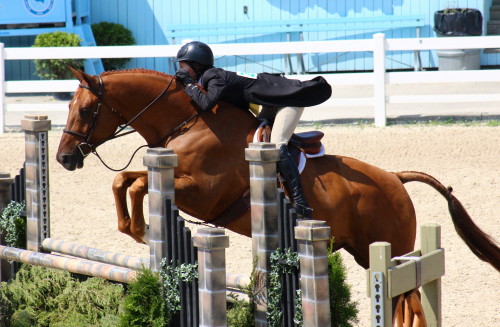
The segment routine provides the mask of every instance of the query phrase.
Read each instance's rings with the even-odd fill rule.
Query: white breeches
[[[277,148],[284,144],[287,144],[295,129],[299,121],[305,107],[282,107],[280,108],[264,107],[259,115],[259,119],[260,118],[272,119],[274,116],[274,124],[272,129],[270,142],[276,144]]]

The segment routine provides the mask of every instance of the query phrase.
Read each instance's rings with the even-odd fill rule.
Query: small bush
[[[155,273],[148,269],[143,269],[135,281],[129,285],[128,293],[124,301],[124,310],[120,322],[120,326],[126,327],[143,326],[162,327],[167,325],[165,321],[162,294],[162,287],[158,273]]]
[[[256,269],[256,265],[257,261],[255,257],[253,264],[253,268],[250,277],[250,281],[249,285],[242,290],[244,294],[248,296],[248,302],[243,299],[237,299],[237,295],[230,293],[230,295],[234,301],[229,306],[227,313],[227,320],[228,326],[235,327],[253,327],[255,324],[255,289],[258,282],[258,274]]]
[[[129,289],[125,298],[123,314],[121,316],[120,326],[126,327],[143,326],[159,327],[170,326],[176,326],[176,319],[180,310],[180,286],[181,282],[190,282],[198,278],[197,265],[187,264],[179,264],[178,266],[168,265],[164,257],[161,264],[161,270],[159,273],[153,272],[149,269],[143,269],[137,277],[135,281],[129,285]]]
[[[70,66],[76,69],[83,69],[83,59],[34,59],[36,75],[43,79],[53,80],[56,79],[73,79],[73,73],[67,68]],[[73,47],[80,46],[81,39],[77,34],[64,32],[52,32],[50,33],[39,34],[36,38],[33,47]]]
[[[358,322],[357,315],[358,313],[357,302],[351,302],[351,292],[350,287],[346,282],[346,269],[339,252],[332,252],[332,242],[328,250],[328,265],[330,301],[331,323],[331,327],[351,327]]]
[[[332,251],[333,239],[332,240],[327,254],[328,262],[329,290],[330,301],[331,327],[351,327],[358,322],[357,315],[358,314],[357,303],[351,301],[351,294],[350,287],[346,282],[346,269],[339,252]],[[292,271],[294,266],[299,260],[298,254],[288,249],[283,250],[279,249],[271,253],[271,265],[272,269],[269,276],[268,297],[268,311],[267,316],[270,326],[281,326],[282,321],[281,300],[282,285],[279,276],[283,273]],[[299,326],[303,326],[303,321],[301,301],[301,292],[297,292],[297,300],[295,309],[294,322]]]
[[[99,278],[89,278],[82,282],[72,277],[69,272],[30,265],[24,265],[10,283],[0,283],[0,327],[15,326],[64,327],[62,326],[83,327],[91,326],[102,327],[116,326],[120,310],[120,304],[123,299],[123,288],[121,284],[114,284]]]
[[[12,200],[2,212],[0,216],[0,232],[5,232],[4,239],[7,246],[14,247],[22,249],[26,249],[26,217],[21,216],[21,212],[23,211],[25,207],[24,203],[19,203]]]
[[[98,46],[106,46],[129,45],[135,45],[136,43],[131,31],[122,25],[108,22],[99,22],[101,23],[92,24],[91,26],[94,37]],[[105,70],[116,70],[122,68],[131,58],[106,58],[102,59],[103,65]]]

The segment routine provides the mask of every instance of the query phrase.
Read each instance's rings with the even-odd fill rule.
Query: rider
[[[240,108],[247,109],[253,104],[262,105],[262,110],[258,118],[274,119],[270,142],[275,144],[279,150],[280,158],[277,165],[278,171],[288,184],[293,200],[293,206],[297,213],[305,218],[311,218],[312,211],[305,198],[301,184],[299,172],[289,151],[287,144],[295,129],[305,106],[318,105],[331,97],[331,87],[321,76],[308,81],[293,80],[265,73],[257,74],[244,74],[228,71],[214,67],[214,56],[209,46],[202,42],[194,41],[182,46],[178,52],[176,60],[180,67],[176,73],[177,78],[183,83],[186,92],[202,111],[209,111],[215,107],[219,101],[225,101],[233,104]],[[200,85],[205,89],[206,93],[199,89],[196,83]]]

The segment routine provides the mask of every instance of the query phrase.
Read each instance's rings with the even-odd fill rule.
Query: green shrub
[[[127,327],[143,326],[160,327],[166,326],[164,315],[162,292],[162,287],[158,273],[155,273],[148,269],[144,269],[138,275],[136,280],[129,285],[128,293],[124,301],[124,310],[120,322],[120,326]]]
[[[24,203],[20,203],[11,201],[7,206],[2,212],[0,216],[0,231],[5,232],[5,236],[4,238],[7,246],[14,247],[22,249],[26,249],[26,217],[22,217],[21,214],[25,207]]]
[[[357,303],[351,301],[351,294],[350,287],[346,282],[346,270],[339,252],[332,251],[333,238],[327,253],[328,261],[329,289],[330,300],[331,327],[351,327],[358,322],[357,317],[358,312]],[[282,319],[281,302],[281,297],[282,287],[280,277],[282,273],[290,272],[299,260],[298,254],[293,252],[289,249],[282,250],[278,249],[271,254],[270,260],[272,269],[269,275],[268,300],[268,311],[267,316],[270,326],[281,326]],[[301,301],[301,292],[297,291],[297,301],[295,308],[294,322],[299,326],[303,326],[303,321]]]
[[[102,279],[94,278],[89,278],[82,282],[72,277],[69,272],[30,265],[24,265],[10,283],[0,283],[0,326],[20,326],[59,327],[67,326],[78,327],[96,326],[103,327],[116,326],[121,308],[120,304],[123,299],[123,288],[121,284],[114,284]]]
[[[33,308],[29,307],[25,308],[27,309],[20,309],[14,312],[12,316],[11,326],[14,327],[30,327],[35,326],[37,321],[36,318],[36,314]]]
[[[94,37],[98,46],[106,46],[129,45],[135,45],[136,43],[131,31],[122,25],[108,22],[99,22],[101,23],[92,24],[91,26]],[[116,70],[122,68],[131,58],[106,58],[102,59],[103,65],[105,70]]]
[[[332,241],[328,250],[328,255],[329,287],[330,301],[331,323],[331,327],[351,327],[358,322],[357,315],[358,313],[357,302],[351,302],[351,292],[350,287],[346,282],[346,269],[339,252],[333,252],[332,247],[333,241]]]
[[[252,272],[250,276],[250,281],[249,285],[242,290],[244,294],[248,296],[248,301],[241,299],[237,299],[236,295],[231,293],[229,296],[233,298],[233,302],[229,306],[227,313],[227,320],[228,326],[235,327],[253,327],[255,324],[255,320],[254,316],[255,312],[255,298],[256,292],[255,288],[257,284],[258,276],[256,268],[257,261],[256,257],[254,260]]]
[[[72,79],[74,74],[67,68],[70,66],[76,69],[83,69],[83,59],[34,59],[36,75],[43,79],[47,79],[51,80],[58,79]],[[52,32],[50,33],[39,34],[36,38],[33,47],[73,47],[80,46],[81,39],[77,34],[64,32]]]
[[[121,317],[120,326],[126,327],[143,326],[160,327],[169,326],[174,323],[174,316],[180,309],[180,282],[191,282],[198,277],[197,268],[197,264],[181,264],[175,267],[167,264],[166,259],[163,259],[161,263],[161,271],[158,273],[153,272],[149,269],[143,269],[139,274],[134,282],[129,285],[129,290],[124,302],[124,309]]]
[[[268,278],[268,307],[267,318],[270,326],[281,326],[282,320],[281,300],[282,294],[281,275],[287,273],[292,273],[294,268],[298,264],[299,258],[298,253],[294,252],[289,248],[282,250],[278,248],[277,250],[272,253],[270,257],[271,269]],[[297,302],[295,309],[296,313],[294,317],[295,323],[302,327],[302,320],[303,320],[301,308],[301,303],[299,302],[297,307]]]

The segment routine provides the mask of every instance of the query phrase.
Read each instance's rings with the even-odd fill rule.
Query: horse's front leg
[[[143,205],[145,196],[148,192],[148,176],[145,170],[142,175],[137,178],[132,184],[129,189],[129,191],[131,202],[131,213],[132,211],[130,229],[132,234],[141,239],[143,243],[149,244],[149,226],[146,225],[144,217]]]
[[[116,175],[114,179],[112,187],[114,195],[117,213],[118,223],[118,230],[132,237],[136,241],[140,243],[144,242],[141,238],[131,231],[132,220],[129,214],[126,197],[127,193],[127,189],[135,182],[140,178],[145,175],[147,176],[146,172],[123,172]],[[144,219],[142,214],[143,221]]]

